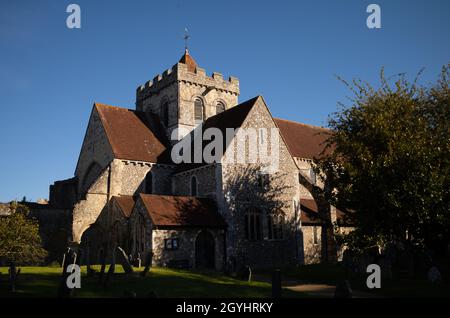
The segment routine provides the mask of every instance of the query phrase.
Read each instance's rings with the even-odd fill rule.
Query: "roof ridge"
[[[286,121],[295,124],[305,126],[313,128],[316,128],[326,130],[332,130],[329,128],[308,124],[293,120],[289,119],[279,118],[275,117],[272,119]]]
[[[158,194],[153,194],[143,193],[139,193],[139,196],[145,197],[146,196],[163,197],[183,198],[190,198],[199,200],[204,199],[209,199],[207,198],[200,198],[195,196],[183,195],[176,195]]]
[[[120,110],[134,111],[132,112],[136,111],[135,110],[123,107],[111,105],[106,104],[97,102],[94,102],[94,105],[97,107],[103,107],[114,108]]]
[[[131,195],[119,194],[117,195],[113,195],[112,198],[133,198],[137,196],[135,195]]]
[[[251,102],[253,101],[253,105],[255,103],[258,98],[263,97],[260,95],[258,95],[245,101],[229,108],[219,113],[209,117],[205,120],[205,123],[209,120],[216,117],[217,116],[225,116],[222,114],[228,114],[233,111],[237,111],[235,110],[241,107],[239,106],[243,107],[246,106]]]
[[[103,127],[112,150],[115,159],[136,160],[156,163],[160,161],[162,154],[167,148],[163,141],[158,138],[158,132],[151,127],[147,121],[139,114],[132,110],[115,106],[106,105],[99,103],[95,103],[95,108],[99,115],[101,123]]]

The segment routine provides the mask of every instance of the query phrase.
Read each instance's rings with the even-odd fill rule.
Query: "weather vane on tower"
[[[188,51],[188,41],[190,38],[190,37],[189,33],[188,28],[185,27],[185,33],[184,37],[185,45],[185,51]]]

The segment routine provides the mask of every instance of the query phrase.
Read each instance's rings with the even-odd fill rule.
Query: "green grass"
[[[271,297],[271,287],[269,283],[255,281],[251,283],[231,278],[215,272],[200,272],[162,268],[152,268],[150,273],[144,278],[137,275],[125,275],[121,266],[116,266],[116,272],[106,290],[98,282],[98,276],[86,276],[86,267],[82,267],[81,289],[77,289],[74,296],[83,298],[100,297],[125,297],[125,293],[132,291],[139,297],[147,297],[153,292],[159,297],[171,297],[180,298],[203,297],[221,298],[238,297]],[[56,297],[62,269],[57,267],[21,267],[21,272],[17,284],[17,290],[14,294],[8,290],[7,276],[8,268],[0,266],[0,297]],[[283,290],[283,297],[302,297],[304,294]],[[100,267],[94,267],[98,272]]]

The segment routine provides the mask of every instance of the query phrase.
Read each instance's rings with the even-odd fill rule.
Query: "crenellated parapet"
[[[222,74],[217,72],[213,72],[211,76],[207,76],[205,69],[198,67],[197,68],[195,73],[188,71],[187,65],[178,63],[178,80],[184,82],[204,86],[208,88],[213,87],[218,90],[236,95],[239,95],[239,80],[235,77],[230,76],[227,81],[224,79]]]
[[[142,85],[137,87],[136,94],[136,103],[138,104],[153,94],[157,94],[166,87],[172,84],[177,81],[177,65],[174,65],[173,67],[165,71],[161,74],[156,75],[153,79],[148,81]]]
[[[188,71],[188,65],[181,63],[177,63],[173,67],[154,77],[153,79],[138,87],[136,93],[136,103],[139,104],[144,100],[155,94],[159,94],[162,90],[176,82],[182,82],[205,87],[206,88],[213,88],[217,90],[238,96],[240,92],[239,89],[239,82],[238,78],[231,76],[226,80],[221,73],[213,72],[211,76],[207,76],[205,69],[197,67],[195,72]]]

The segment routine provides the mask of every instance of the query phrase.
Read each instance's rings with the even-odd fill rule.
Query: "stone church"
[[[56,182],[50,186],[50,202],[46,209],[70,211],[71,219],[68,240],[69,246],[80,250],[84,264],[99,264],[103,258],[114,258],[117,247],[121,247],[133,261],[149,262],[153,265],[222,270],[235,270],[246,266],[264,268],[321,262],[323,246],[332,246],[331,242],[322,242],[326,236],[322,232],[324,221],[319,215],[318,205],[309,191],[299,180],[300,173],[314,186],[322,182],[311,168],[312,159],[321,155],[328,131],[323,128],[273,117],[263,97],[259,96],[240,103],[238,99],[240,93],[239,80],[234,77],[224,78],[222,74],[215,72],[210,76],[196,62],[187,49],[177,64],[137,88],[135,109],[131,109],[94,103],[73,178]],[[278,170],[270,175],[258,173],[261,167],[258,163],[231,163],[225,159],[236,145],[225,146],[222,158],[212,163],[174,163],[170,150],[199,127],[212,127],[224,132],[229,128],[235,129],[237,134],[247,128],[270,129],[279,137],[278,150]],[[329,205],[329,220],[341,230],[346,228],[338,226],[343,213]],[[258,133],[258,141],[268,137]]]

